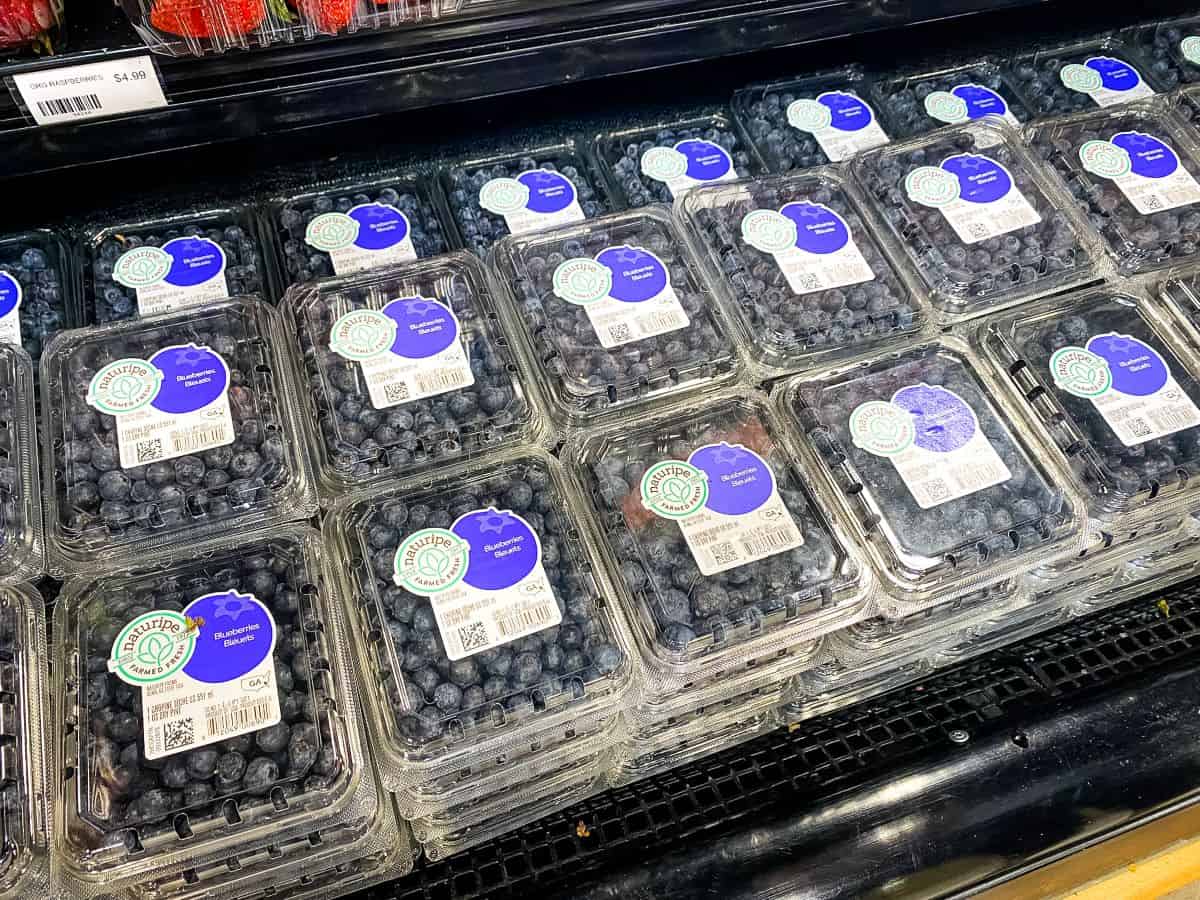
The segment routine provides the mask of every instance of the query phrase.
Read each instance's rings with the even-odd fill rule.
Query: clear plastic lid
[[[285,309],[300,348],[301,381],[308,385],[307,421],[321,488],[331,495],[361,484],[401,475],[507,443],[517,443],[542,429],[518,379],[518,358],[502,332],[483,265],[473,255],[456,253],[390,270],[292,286],[285,300]]]
[[[967,63],[930,71],[907,72],[876,80],[872,85],[877,104],[886,111],[898,138],[909,138],[926,133],[949,124],[959,124],[986,116],[999,116],[1016,128],[1033,118],[1022,97],[1002,69],[992,59],[980,59]]]
[[[1008,72],[1035,118],[1053,116],[1111,106],[1163,92],[1164,87],[1153,73],[1152,67],[1135,48],[1111,37],[1103,37],[1041,49],[1029,54],[1019,55],[1009,63]]]
[[[83,283],[81,326],[111,323],[128,319],[197,307],[222,299],[252,294],[274,296],[267,283],[266,264],[258,218],[251,206],[210,209],[92,229],[85,233],[80,248]]]
[[[806,381],[794,379],[777,392],[778,403],[835,487],[885,584],[880,606],[889,617],[911,614],[928,605],[950,601],[1074,550],[1080,538],[1081,513],[1073,496],[1062,486],[1069,477],[1049,448],[1003,401],[996,381],[961,340],[948,337]]]
[[[46,741],[50,713],[47,686],[46,624],[43,615],[43,598],[30,586],[0,587],[0,709],[3,713],[0,732],[5,752],[0,757],[0,799],[5,813],[0,817],[0,890],[7,896],[49,896],[47,859],[49,819],[47,772],[50,751]]]
[[[1150,74],[1160,82],[1164,90],[1172,90],[1180,85],[1200,81],[1200,16],[1193,15],[1167,19],[1157,22],[1135,26],[1125,33],[1126,41],[1136,48],[1147,62]]]
[[[740,368],[734,342],[718,312],[717,304],[666,210],[653,206],[539,234],[508,238],[494,248],[488,260],[491,269],[508,290],[510,300],[501,310],[509,316],[510,333],[520,334],[555,421],[568,426],[591,424],[658,398],[677,395],[731,380]]]
[[[781,173],[845,161],[860,152],[887,143],[892,129],[880,117],[870,101],[870,82],[860,68],[852,66],[809,76],[751,85],[736,92],[731,103],[733,114],[770,171]]]
[[[870,580],[803,473],[780,441],[777,426],[760,394],[744,391],[701,399],[658,416],[644,417],[583,438],[568,453],[594,509],[599,510],[603,544],[624,586],[624,596],[648,669],[647,700],[659,704],[659,694],[686,684],[691,693],[718,675],[730,690],[738,689],[731,671],[753,659],[767,663],[777,651],[851,622],[862,613],[868,598]]]
[[[1127,276],[1195,260],[1200,250],[1200,146],[1183,123],[1161,102],[1149,101],[1052,120],[1030,130],[1029,140],[1035,152],[1060,174],[1079,209],[1086,215],[1121,274]]]
[[[47,349],[41,370],[43,470],[51,571],[87,571],[99,561],[114,566],[152,549],[184,544],[217,532],[303,518],[315,511],[315,496],[295,419],[296,398],[277,313],[261,300],[242,298],[142,320],[63,332]]]
[[[78,311],[77,282],[69,246],[59,233],[45,229],[0,235],[0,342],[20,344],[38,366],[44,345],[60,330],[77,326]]]
[[[351,684],[342,615],[324,583],[321,538],[313,528],[297,524],[194,546],[187,557],[161,558],[153,565],[68,581],[54,611],[54,651],[59,809],[54,820],[56,858],[80,895],[200,864],[220,856],[234,856],[341,823],[375,818],[380,800],[360,736],[361,721]]]
[[[883,250],[866,219],[860,193],[837,171],[829,168],[692,191],[677,204],[675,214],[723,292],[744,351],[761,378],[784,374],[860,354],[872,347],[920,333],[930,316]]]
[[[1015,387],[1067,456],[1094,518],[1121,521],[1130,514],[1166,510],[1184,503],[1194,503],[1200,484],[1200,373],[1194,345],[1182,339],[1183,325],[1163,304],[1143,296],[1111,288],[1101,288],[1047,301],[990,321],[982,333],[986,354]]]
[[[717,113],[658,125],[604,133],[595,138],[593,147],[604,174],[609,180],[612,193],[626,205],[635,208],[657,203],[669,204],[697,185],[736,180],[758,174],[763,166],[727,115]]]
[[[45,572],[45,542],[35,420],[35,396],[33,367],[28,355],[17,345],[0,343],[0,585],[34,580]]]
[[[360,661],[360,687],[372,714],[373,744],[385,787],[395,792],[500,753],[511,756],[522,745],[547,749],[576,735],[576,723],[591,717],[615,719],[634,678],[626,626],[606,597],[580,527],[581,512],[557,460],[537,448],[522,448],[488,455],[475,463],[442,468],[431,478],[343,498],[331,511],[326,532],[343,567],[339,573]]]
[[[1001,307],[1080,284],[1096,277],[1094,256],[1064,209],[1070,207],[1068,199],[1021,143],[1016,132],[996,118],[985,118],[866,154],[853,162],[854,173],[889,230],[919,273],[943,322],[959,321]]]
[[[598,177],[572,142],[464,162],[443,171],[440,177],[461,246],[483,257],[496,241],[509,234],[520,235],[590,219],[614,209],[602,178]]]
[[[445,253],[449,247],[435,184],[423,177],[399,172],[391,177],[329,185],[301,195],[277,199],[270,204],[266,214],[274,240],[279,286],[309,282],[319,278],[354,275],[372,269],[393,266]]]

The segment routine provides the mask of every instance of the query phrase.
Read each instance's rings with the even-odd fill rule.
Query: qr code
[[[811,273],[799,273],[797,280],[802,290],[807,291],[815,291],[820,289],[821,285],[820,281],[816,275]]]
[[[458,629],[460,639],[464,652],[469,652],[486,647],[489,641],[488,630],[482,622],[474,622]]]
[[[151,462],[160,459],[163,455],[162,439],[157,438],[153,439],[137,442],[136,451],[137,460],[139,464]]]
[[[715,563],[719,566],[731,564],[737,560],[738,556],[737,550],[732,542],[727,541],[713,546],[712,553]]]
[[[1143,199],[1143,206],[1146,211],[1157,211],[1162,209],[1163,205],[1162,199],[1160,197],[1153,195],[1149,195]]]
[[[1129,432],[1136,437],[1145,437],[1151,434],[1152,430],[1146,421],[1139,417],[1135,417],[1128,420]]]
[[[946,483],[940,479],[935,479],[928,482],[925,487],[925,492],[930,503],[938,503],[948,499],[950,495],[950,491]]]
[[[388,384],[384,386],[385,400],[390,404],[403,402],[408,400],[410,395],[409,389],[407,383],[401,383],[397,384]]]
[[[973,239],[979,240],[986,239],[990,236],[988,228],[982,222],[973,222],[968,225],[967,231]]]
[[[625,323],[610,326],[609,331],[610,340],[614,343],[624,343],[632,340],[632,333],[629,324]]]
[[[194,742],[194,728],[192,719],[182,719],[164,723],[164,750],[169,751],[189,746]]]

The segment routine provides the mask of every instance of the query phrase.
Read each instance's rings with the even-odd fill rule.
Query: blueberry
[[[71,281],[66,268],[68,254],[63,239],[51,231],[35,231],[8,235],[0,235],[0,271],[20,287],[21,301],[17,313],[21,344],[37,366],[44,345],[60,330],[76,326],[68,317],[68,299]],[[6,278],[0,275],[0,293],[6,293]]]
[[[1003,116],[1016,128],[1029,120],[1031,115],[1022,98],[1004,73],[991,61],[982,61],[946,70],[916,74],[905,74],[880,81],[876,86],[876,93],[889,117],[898,137],[914,137],[941,127],[985,115]]]
[[[251,760],[246,769],[243,779],[245,790],[252,795],[262,795],[267,793],[276,785],[280,773],[279,766],[273,758],[260,756]]]
[[[1079,44],[1042,49],[1033,54],[1017,57],[1010,65],[1010,71],[1019,92],[1023,94],[1034,118],[1061,115],[1120,103],[1124,94],[1131,100],[1146,96],[1146,87],[1153,93],[1161,88],[1158,81],[1133,49],[1111,39],[1102,39]],[[1111,91],[1100,100],[1083,91],[1068,87],[1061,74],[1066,66],[1082,67],[1097,56],[1115,59],[1128,67],[1120,70],[1121,77],[1114,84],[1136,84],[1129,72],[1135,73],[1143,83],[1142,89]],[[1070,70],[1066,81],[1072,80]]]
[[[1181,46],[1186,38],[1200,35],[1200,30],[1194,17],[1186,17],[1136,27],[1128,36],[1129,43],[1141,52],[1142,56],[1147,62],[1151,73],[1165,90],[1172,90],[1182,84],[1200,81],[1200,66],[1186,57]]]

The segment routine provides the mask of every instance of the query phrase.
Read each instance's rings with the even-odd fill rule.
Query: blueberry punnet
[[[1200,17],[1190,16],[1138,27],[1132,30],[1127,42],[1139,50],[1148,63],[1150,73],[1162,86],[1164,90],[1171,90],[1183,84],[1200,81]]]
[[[956,124],[989,115],[1001,117],[1016,128],[1030,119],[1030,114],[1023,101],[1008,79],[995,64],[989,61],[980,61],[971,64],[930,72],[897,75],[876,82],[876,94],[894,126],[897,137],[911,137],[923,134],[948,124]]]
[[[418,178],[399,177],[362,184],[335,187],[278,202],[271,210],[271,221],[288,283],[303,282],[334,275],[348,275],[374,268],[391,266],[444,253],[449,247],[429,183]]]
[[[62,238],[53,232],[41,230],[0,236],[0,341],[20,344],[37,365],[40,359],[43,346],[59,331],[75,325],[71,302],[73,291],[69,251]]]
[[[83,325],[102,324],[193,307],[229,297],[267,293],[264,255],[254,215],[244,208],[219,211],[203,211],[188,215],[104,228],[90,233],[83,243],[84,296]]]
[[[592,218],[612,210],[611,202],[585,161],[571,147],[564,146],[459,165],[443,172],[442,179],[452,216],[465,248],[483,256],[496,241],[508,234],[522,234]]]
[[[1116,41],[1104,40],[1051,48],[1017,58],[1011,63],[1009,71],[1035,119],[1111,106],[1157,94],[1163,89],[1134,49]]]

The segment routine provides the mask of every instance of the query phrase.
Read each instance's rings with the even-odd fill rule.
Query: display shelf
[[[594,798],[438,864],[422,863],[405,879],[359,893],[353,900],[458,900],[539,896],[545,900],[629,897],[762,897],[796,891],[819,898],[864,896],[887,888],[936,896],[1001,882],[1085,844],[1200,799],[1200,776],[1192,752],[1200,727],[1190,714],[1200,682],[1200,579],[1070,623],[841,711],[773,732],[734,749]]]

